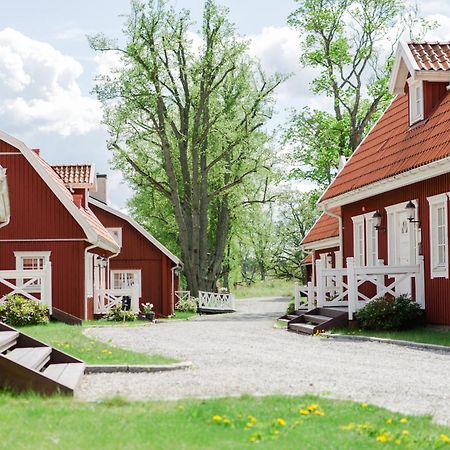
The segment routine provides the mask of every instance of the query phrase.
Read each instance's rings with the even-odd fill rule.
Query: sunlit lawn
[[[170,358],[159,355],[149,355],[119,348],[86,336],[82,333],[85,328],[84,326],[72,326],[61,323],[52,323],[46,325],[42,325],[25,327],[20,328],[20,331],[78,358],[89,364],[165,364],[176,362],[173,358]]]
[[[373,406],[307,396],[301,397],[269,397],[257,398],[249,397],[206,400],[186,400],[175,402],[127,402],[118,398],[98,403],[83,403],[63,398],[43,399],[33,396],[12,396],[8,394],[0,394],[0,414],[2,418],[2,437],[0,441],[0,448],[9,449],[128,449],[193,449],[242,449],[251,448],[266,449],[339,450],[402,449],[421,450],[450,448],[445,442],[450,440],[450,428],[433,424],[429,417],[411,417],[393,413]]]
[[[274,279],[268,279],[264,281],[257,281],[249,286],[239,286],[231,291],[237,298],[276,297],[292,297],[294,289],[294,281],[289,281]]]

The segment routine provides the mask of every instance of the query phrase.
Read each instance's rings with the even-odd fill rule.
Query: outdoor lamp
[[[405,209],[407,210],[408,214],[408,219],[410,223],[419,223],[419,221],[415,219],[416,212],[416,208],[415,204],[411,201],[409,201],[406,206]]]
[[[372,218],[374,221],[374,227],[378,232],[381,228],[382,216],[380,212],[378,210],[373,214]]]

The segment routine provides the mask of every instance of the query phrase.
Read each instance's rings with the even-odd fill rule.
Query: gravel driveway
[[[433,353],[378,343],[360,342],[339,342],[317,337],[304,336],[273,328],[274,320],[286,307],[287,299],[266,298],[237,301],[239,312],[232,314],[217,316],[203,316],[195,320],[167,322],[148,327],[98,328],[88,330],[88,334],[104,341],[111,340],[113,344],[142,352],[157,353],[193,362],[192,369],[164,373],[142,374],[96,374],[85,376],[77,396],[86,401],[114,395],[119,395],[134,399],[176,399],[187,397],[231,396],[247,393],[256,395],[313,393],[371,403],[407,414],[431,414],[438,422],[450,424],[450,355]]]

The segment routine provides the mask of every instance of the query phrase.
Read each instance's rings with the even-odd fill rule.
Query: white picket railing
[[[176,300],[174,305],[176,309],[176,307],[179,301],[183,301],[190,300],[191,296],[191,295],[190,291],[176,291],[174,292]]]
[[[315,305],[316,289],[312,282],[308,282],[307,285],[303,285],[303,286],[298,283],[294,283],[294,306],[296,311],[300,308],[301,304],[300,300],[303,294],[307,299],[308,310],[313,309]]]
[[[104,314],[108,313],[110,309],[114,306],[118,305],[122,305],[123,297],[128,296],[131,298],[131,310],[135,312],[139,312],[139,295],[138,291],[136,287],[129,287],[131,288],[113,289],[98,289],[94,294],[94,314]]]
[[[424,261],[423,256],[419,256],[418,264],[412,265],[391,265],[385,266],[383,260],[378,260],[378,266],[355,266],[353,258],[347,258],[347,267],[342,269],[335,269],[325,268],[322,260],[316,260],[317,296],[317,306],[347,306],[350,321],[355,313],[365,304],[377,298],[389,295],[412,294],[413,280],[415,301],[424,309],[425,305],[424,278]],[[362,292],[362,285],[375,287],[373,296]]]
[[[8,296],[18,294],[35,301],[40,301],[46,305],[49,309],[50,314],[52,314],[52,273],[51,264],[49,261],[43,270],[4,270],[0,271],[0,283],[11,290],[0,299],[0,303],[4,302]]]
[[[206,309],[204,310],[219,311],[235,311],[235,297],[231,294],[215,293],[209,292],[199,291],[199,310]]]

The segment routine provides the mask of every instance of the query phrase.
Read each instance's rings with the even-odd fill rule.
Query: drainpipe
[[[321,205],[323,212],[331,217],[335,218],[338,220],[339,228],[339,247],[340,251],[341,267],[344,267],[343,261],[344,257],[343,246],[342,225],[342,216],[340,216],[328,210],[327,209],[325,205]]]
[[[172,314],[174,314],[175,310],[175,288],[174,283],[175,273],[179,268],[181,271],[182,267],[180,264],[178,264],[172,268],[171,271],[171,296],[172,302],[171,300],[172,306]]]
[[[85,277],[85,281],[84,286],[85,284],[84,295],[85,299],[84,304],[84,320],[87,320],[87,300],[88,296],[86,278],[86,264],[88,251],[98,246],[95,244],[92,245],[85,248],[84,259],[84,264],[85,268],[84,272],[85,274],[84,279]]]

